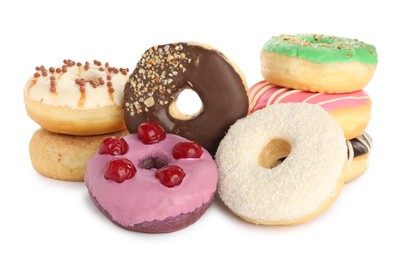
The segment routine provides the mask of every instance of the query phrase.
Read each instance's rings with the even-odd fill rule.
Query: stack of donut
[[[371,146],[371,139],[364,131],[370,118],[371,100],[363,90],[373,75],[377,62],[377,55],[374,47],[356,40],[322,35],[303,34],[301,35],[280,35],[269,40],[264,46],[261,52],[262,73],[265,80],[257,83],[249,89],[249,115],[233,124],[221,142],[216,154],[216,162],[219,168],[219,183],[218,192],[220,197],[233,213],[249,222],[266,225],[288,225],[306,222],[321,214],[330,207],[338,196],[345,182],[351,181],[365,171],[368,165],[367,159]]]
[[[70,60],[64,60],[62,66],[47,68],[43,65],[35,68],[35,72],[28,80],[24,89],[24,101],[28,115],[41,126],[32,136],[29,147],[32,164],[35,170],[44,176],[67,181],[83,181],[87,162],[99,146],[101,141],[105,138],[112,135],[125,135],[126,133],[122,108],[123,100],[123,89],[128,77],[128,69],[111,67],[107,62],[103,64],[99,61],[81,63]]]
[[[340,125],[343,129],[348,148],[348,165],[346,173],[346,183],[365,173],[368,166],[368,155],[372,147],[371,139],[365,131],[370,119],[371,105],[370,97],[363,89],[371,79],[375,70],[377,62],[377,55],[375,47],[357,40],[316,34],[301,34],[299,35],[282,35],[272,38],[266,42],[261,51],[261,65],[262,74],[265,80],[258,82],[251,87],[249,93],[249,109],[251,113],[268,105],[280,103],[300,102],[319,105],[327,111]]]

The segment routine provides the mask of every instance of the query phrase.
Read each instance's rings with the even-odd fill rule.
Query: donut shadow
[[[213,203],[213,206],[218,209],[224,217],[225,217],[230,221],[237,225],[244,225],[244,227],[250,228],[254,227],[255,228],[261,225],[256,225],[252,223],[247,222],[242,219],[231,211],[225,204],[221,199],[218,193],[216,193]]]
[[[241,218],[230,210],[221,199],[217,192],[213,202],[213,206],[221,212],[221,214],[234,224],[247,229],[251,230],[255,230],[255,232],[261,231],[264,232],[291,232],[296,231],[302,228],[306,228],[308,225],[312,225],[313,221],[308,222],[296,225],[265,225],[248,222]]]

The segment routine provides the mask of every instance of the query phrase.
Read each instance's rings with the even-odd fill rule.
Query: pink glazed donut
[[[297,90],[276,86],[266,81],[260,81],[251,87],[248,92],[249,100],[249,114],[266,106],[279,103],[307,103],[319,105],[325,109],[340,125],[344,129],[344,134],[347,140],[355,138],[362,135],[369,122],[371,110],[371,101],[369,95],[362,90],[347,93],[335,94],[320,93]]]
[[[141,124],[138,130],[138,134],[133,134],[120,138],[107,138],[101,144],[98,152],[89,160],[86,171],[85,180],[90,196],[95,204],[111,221],[119,226],[129,230],[148,233],[168,233],[184,228],[197,221],[211,204],[216,190],[218,176],[217,167],[211,155],[197,143],[173,134],[166,134],[159,125],[150,122]]]

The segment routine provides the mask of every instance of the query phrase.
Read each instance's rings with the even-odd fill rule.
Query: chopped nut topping
[[[146,106],[147,107],[151,107],[153,106],[155,102],[154,103],[154,98],[152,97],[147,98],[144,102],[144,103]]]
[[[167,97],[163,98],[164,97],[172,94],[172,89],[176,84],[176,80],[188,69],[186,69],[192,60],[187,53],[183,52],[183,48],[182,44],[169,44],[162,46],[156,46],[152,47],[145,52],[140,59],[134,71],[129,80],[129,86],[133,89],[134,101],[124,108],[131,114],[133,114],[135,106],[135,113],[140,113],[157,104],[164,105]]]

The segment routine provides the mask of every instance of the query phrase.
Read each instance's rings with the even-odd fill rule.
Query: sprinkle
[[[86,83],[84,79],[80,79],[79,84],[82,88],[83,85],[84,87]]]

